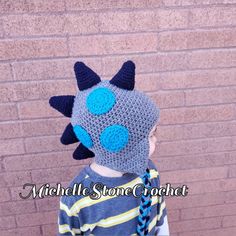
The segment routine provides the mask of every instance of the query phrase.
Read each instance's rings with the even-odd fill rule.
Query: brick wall
[[[24,183],[36,183],[40,185],[47,182],[51,184],[58,182],[67,183],[88,161],[78,163],[70,157],[77,144],[66,147],[59,143],[60,136],[68,120],[48,106],[49,96],[63,94],[76,94],[76,85],[73,72],[73,63],[79,59],[84,61],[105,79],[109,79],[120,67],[124,60],[131,59],[137,64],[136,88],[144,91],[154,99],[161,109],[161,117],[158,129],[158,144],[153,158],[158,166],[163,186],[167,181],[177,186],[187,184],[189,188],[189,195],[184,198],[170,198],[166,199],[172,236],[236,235],[236,48],[236,0],[142,0],[138,1],[80,0],[0,0],[0,155],[0,169],[1,173],[0,184],[0,223],[1,235],[55,235],[57,217],[58,199],[54,198],[23,200],[18,197]]]

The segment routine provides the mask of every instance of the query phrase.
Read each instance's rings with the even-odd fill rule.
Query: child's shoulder
[[[73,189],[76,189],[76,193],[79,187],[80,188],[79,186],[86,187],[90,185],[92,181],[89,177],[86,172],[86,167],[85,167],[71,180],[66,188],[71,188],[73,192]],[[69,206],[72,206],[76,201],[80,200],[83,196],[84,195],[77,194],[74,194],[70,195],[62,195],[60,199],[61,203],[65,204]]]
[[[74,184],[79,183],[84,183],[88,181],[89,179],[90,181],[90,179],[86,171],[87,166],[85,166],[70,182],[69,186],[72,187]]]

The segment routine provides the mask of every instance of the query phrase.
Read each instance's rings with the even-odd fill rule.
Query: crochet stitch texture
[[[74,159],[82,159],[95,156],[95,161],[99,164],[121,172],[135,173],[139,175],[144,174],[148,165],[149,149],[149,134],[153,126],[159,119],[159,115],[160,111],[152,99],[144,93],[135,89],[135,64],[131,61],[126,61],[114,77],[110,80],[101,80],[99,76],[90,68],[82,62],[76,62],[74,67],[77,83],[79,90],[75,96],[68,95],[51,97],[49,103],[53,107],[66,116],[70,118],[70,124],[68,124],[61,138],[61,142],[66,145],[73,143],[77,140],[80,144],[75,151],[73,155]]]
[[[76,96],[72,112],[71,123],[75,130],[78,125],[84,128],[91,138],[93,145],[89,146],[81,140],[83,144],[95,153],[95,161],[99,164],[120,171],[141,174],[146,171],[149,154],[149,143],[148,136],[153,126],[159,117],[159,110],[151,99],[145,94],[134,89],[132,90],[126,90],[110,84],[108,80],[104,80],[90,88],[78,92]],[[105,94],[109,93],[115,95],[110,97],[105,95],[104,101],[102,96],[93,96],[94,92],[100,90],[106,91]],[[115,129],[113,125],[120,126],[120,129]],[[80,136],[77,132],[79,140]]]

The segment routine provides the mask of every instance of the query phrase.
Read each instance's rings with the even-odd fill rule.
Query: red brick
[[[208,68],[227,67],[235,67],[236,63],[236,50],[232,49],[220,49],[218,50],[200,50],[194,51],[189,54],[189,68],[194,69],[199,69],[199,68],[203,69]]]
[[[3,178],[6,184],[6,186],[20,186],[25,184],[26,183],[31,182],[31,179],[30,172],[26,171],[21,171],[23,172],[9,172],[3,173],[1,174],[1,178]]]
[[[38,226],[34,227],[28,227],[12,229],[12,230],[1,231],[1,236],[18,235],[24,235],[37,236],[41,235],[40,227]]]
[[[157,93],[153,93],[149,94],[149,95],[154,102],[156,102],[157,106],[160,108],[173,107],[184,106],[184,92],[182,91],[170,91],[172,92],[166,91],[161,91]]]
[[[0,72],[1,76],[0,79],[1,83],[3,81],[9,81],[13,80],[11,70],[10,64],[0,64]]]
[[[162,172],[162,181],[170,183],[178,183],[191,182],[205,180],[222,179],[227,177],[228,167],[213,167],[209,168],[204,168],[188,170],[171,171],[167,172]]]
[[[21,154],[25,153],[24,147],[23,140],[19,139],[10,139],[8,140],[2,140],[0,143],[0,151],[1,155],[6,155]]]
[[[163,0],[164,7],[165,6],[185,6],[192,5],[196,2],[193,0],[184,0],[180,1],[172,0]],[[198,1],[201,2],[201,1],[202,0]]]
[[[213,217],[215,218],[200,219],[196,220],[180,221],[176,222],[172,222],[172,224],[170,224],[170,232],[178,232],[195,231],[201,229],[201,230],[205,229],[210,229],[219,228],[221,223],[222,218],[220,217]],[[204,234],[207,235],[209,234]]]
[[[180,211],[178,210],[168,210],[167,208],[168,214],[167,212],[168,218],[168,222],[170,223],[175,221],[179,221],[180,219]],[[168,208],[170,209],[172,208],[169,208],[169,205]]]
[[[233,179],[225,179],[210,181],[206,181],[194,182],[186,183],[189,188],[189,194],[197,194],[210,193],[214,192],[215,193],[220,194],[221,192],[228,191],[236,190],[236,178],[231,178]]]
[[[3,38],[4,36],[3,24],[2,17],[0,20],[0,38]]]
[[[59,203],[60,197],[50,197],[52,198],[37,199],[36,201],[36,205],[39,212],[49,211],[54,210],[58,210],[59,208]]]
[[[135,89],[143,91],[156,91],[161,89],[161,76],[156,74],[136,74],[135,79]],[[111,79],[109,76],[107,79]]]
[[[85,163],[85,161],[79,162],[79,163],[75,160],[72,158],[72,154],[71,151],[67,151],[63,152],[59,152],[43,153],[28,155],[11,156],[7,157],[4,158],[4,165],[7,171],[21,170],[23,171],[35,169],[51,168],[55,167],[70,166],[75,166],[80,164],[80,165]]]
[[[72,35],[91,34],[98,33],[99,31],[99,26],[98,13],[90,13],[82,12],[79,14],[67,14],[65,20],[65,28],[64,30],[67,34]]]
[[[60,136],[51,136],[35,137],[27,138],[25,139],[26,151],[28,153],[36,153],[52,151],[69,150],[74,150],[77,146],[79,144],[77,144],[66,146],[62,144],[61,145],[60,138],[61,134]]]
[[[186,96],[186,104],[187,106],[198,105],[211,104],[230,103],[234,103],[236,100],[236,87],[222,87],[217,88],[212,88],[200,89],[188,90],[185,92]]]
[[[235,156],[235,152],[232,152],[232,154],[233,155],[228,155],[231,154],[231,153],[227,152],[223,152],[219,153],[199,154],[191,154],[183,156],[176,156],[159,158],[153,159],[154,161],[161,171],[174,170],[186,169],[193,168],[211,167],[214,166],[221,166],[229,164],[235,164],[236,162]]]
[[[166,141],[179,140],[183,139],[184,135],[184,130],[182,126],[183,125],[175,125],[169,126],[160,125],[157,129],[157,137],[158,141]]]
[[[7,185],[5,179],[1,178],[0,179],[0,187],[6,187]],[[4,175],[2,174],[1,174],[2,176]]]
[[[57,212],[54,211],[50,212],[46,211],[48,212],[44,212],[29,214],[24,214],[16,216],[16,219],[17,225],[21,226],[19,227],[26,226],[34,226],[46,224],[51,223],[53,223],[57,221]]]
[[[16,215],[24,213],[31,213],[36,211],[35,205],[33,201],[26,201],[27,200],[23,201],[9,202],[0,203],[0,214],[1,216]]]
[[[157,36],[158,40],[157,46],[157,50],[165,51],[166,50],[178,50],[187,49],[188,47],[188,38],[189,32],[185,31],[166,31],[162,32],[159,32]]]
[[[160,32],[158,35],[158,50],[179,50],[186,49],[205,48],[228,47],[235,46],[236,44],[236,35],[234,30],[232,29],[206,29],[208,30],[188,31],[182,31],[164,32]]]
[[[37,120],[24,122],[23,121],[22,126],[24,137],[29,137],[34,136],[45,135],[62,134],[66,126],[70,121],[67,119],[59,118],[55,119],[49,119]]]
[[[3,161],[1,160],[4,158],[0,158],[0,171],[4,171]],[[0,183],[0,185],[1,185],[1,184]]]
[[[15,121],[13,122],[4,122],[0,123],[0,134],[1,134],[0,138],[13,138],[22,137],[22,131],[20,122]]]
[[[66,39],[59,39],[53,38],[51,39],[30,39],[24,40],[20,39],[16,40],[4,40],[0,41],[0,49],[1,55],[0,60],[17,59],[24,59],[35,58],[56,57],[67,56],[68,54],[66,43]]]
[[[2,83],[0,87],[0,93],[1,95],[0,102],[10,102],[15,101],[17,100],[16,91],[16,84],[14,83]],[[9,106],[14,106],[11,104],[9,104]],[[0,105],[1,106],[7,106],[5,105]]]
[[[76,61],[75,59],[61,59],[57,60],[51,59],[53,60],[39,60],[35,61],[19,62],[13,63],[13,70],[15,74],[16,79],[19,80],[43,80],[52,79],[54,80],[62,78],[70,78],[70,80],[74,80],[75,75],[74,74],[73,66]],[[92,68],[100,74],[102,74],[98,72],[102,72],[102,66],[100,58],[79,58],[85,63]]]
[[[236,216],[234,215],[232,216],[224,216],[223,219],[222,223],[223,227],[229,227],[236,226],[236,220],[235,222],[236,217],[235,219]]]
[[[184,135],[183,137],[184,139],[195,138],[199,138],[224,136],[233,136],[236,132],[236,122],[234,121],[230,122],[230,121],[226,122],[213,122],[209,123],[191,124],[187,124],[183,126],[183,131]]]
[[[159,27],[159,19],[155,11],[149,10],[144,10],[146,11],[128,12],[108,12],[100,13],[98,17],[98,21],[100,22],[100,30],[102,33],[111,32],[126,32],[153,31],[158,29]]]
[[[38,82],[34,81],[26,82],[19,83],[16,88],[17,97],[18,101],[32,100],[39,99],[49,99],[49,97],[57,95],[74,94],[76,93],[76,81],[74,80],[62,80],[58,81],[42,81]]]
[[[176,71],[175,73],[171,72],[166,73],[168,72],[163,73],[160,75],[161,87],[163,89],[179,89],[204,87],[204,88],[208,87],[227,86],[236,85],[235,75],[236,71],[236,69],[232,68],[228,68],[224,69],[223,68],[221,69],[206,70],[186,71]]]
[[[191,27],[203,27],[210,26],[214,27],[234,25],[234,23],[236,20],[235,7],[230,6],[228,6],[223,7],[218,7],[198,8],[194,8],[190,10],[190,14],[189,25]]]
[[[46,225],[42,225],[43,236],[44,235],[56,235],[58,231],[58,227],[57,223],[53,223],[55,224]]]
[[[74,166],[76,167],[71,167],[55,168],[51,169],[35,170],[32,171],[32,178],[34,183],[39,183],[43,182],[48,183],[52,182],[69,181],[77,175],[82,168],[83,167]]]
[[[225,204],[223,205],[219,205],[203,207],[192,208],[186,209],[182,209],[181,212],[181,219],[192,219],[201,218],[212,217],[228,215],[235,215],[236,213],[236,204]]]
[[[7,188],[1,188],[0,191],[1,193],[0,198],[0,202],[2,202],[9,201],[11,198],[9,192]]]
[[[137,71],[136,69],[136,73],[146,73],[163,71],[170,70],[179,70],[186,69],[186,65],[188,64],[188,56],[186,52],[176,52],[174,53],[161,53],[148,55],[136,56],[133,55],[129,57],[130,60],[133,60],[136,65]],[[103,70],[103,74],[107,76],[114,76],[115,73],[119,70],[123,63],[127,58],[128,57],[122,56],[118,56],[114,57],[104,57],[103,60],[104,65]]]
[[[162,109],[161,112],[160,119],[160,123],[158,124],[174,124],[193,123],[201,122],[218,121],[224,121],[231,120],[235,118],[235,108],[233,104],[225,104],[225,105],[203,106],[184,108]]]
[[[232,177],[230,178],[235,177],[236,177],[236,165],[231,165],[229,168],[229,177]]]
[[[152,52],[156,51],[157,41],[156,34],[152,34],[137,34],[115,35],[117,36],[109,35],[89,36],[71,37],[69,38],[70,56],[92,55],[116,54],[123,54],[141,52]]]
[[[211,5],[220,4],[235,3],[235,1],[233,0],[200,0],[196,1],[192,0],[183,0],[179,1],[173,0],[164,0],[163,3],[166,6],[186,6],[195,5],[193,6],[202,5]]]
[[[49,99],[47,100],[37,100],[33,101],[25,102],[18,103],[19,117],[22,119],[41,118],[54,117],[55,117],[59,115],[59,113],[50,107],[49,103]]]
[[[182,53],[158,53],[156,56],[154,55],[147,56],[147,58],[144,57],[139,61],[144,64],[141,65],[140,63],[140,68],[142,71],[142,72],[157,71],[177,70],[187,69],[186,68],[186,67],[188,60],[187,54],[184,52],[180,52]],[[152,63],[148,65],[147,64],[148,60],[152,60],[148,63]],[[145,60],[147,62],[143,63],[143,62],[145,62],[141,60]],[[150,66],[151,68],[148,67]]]
[[[203,139],[199,139],[187,141],[184,141],[164,142],[157,145],[157,155],[163,156],[180,155],[202,154],[210,152],[226,151],[230,150],[234,150],[234,146],[232,143],[233,138],[229,137],[222,137],[224,138],[218,137],[220,138]]]
[[[65,16],[63,15],[52,15],[54,14],[46,15],[29,15],[23,14],[25,15],[11,15],[5,16],[1,19],[3,19],[3,24],[6,37],[23,36],[48,36],[53,35],[58,36],[65,35],[64,29],[65,25]]]
[[[181,233],[181,236],[207,236],[205,235],[210,236],[220,236],[225,235],[229,236],[234,235],[236,234],[236,227],[232,228],[221,228],[220,230],[220,228],[213,230],[194,231],[191,232]]]
[[[232,29],[210,29],[212,30],[208,30],[192,31],[189,35],[185,36],[188,38],[188,48],[202,48],[231,47],[236,45],[236,34],[234,30]]]
[[[225,198],[225,202],[228,203],[232,203],[236,202],[236,191],[230,191],[225,194],[226,195]]]
[[[86,0],[87,1],[79,0],[67,0],[66,3],[67,10],[79,11],[88,10],[92,10],[97,9],[95,10],[106,9],[123,9],[121,8],[128,9],[132,9],[150,7],[157,7],[162,5],[161,0],[153,1],[148,0],[136,1],[129,0],[113,2],[115,1],[97,0],[90,1]]]
[[[101,24],[100,26],[101,32],[128,32],[149,31],[153,31],[161,28],[162,29],[183,28],[187,27],[188,19],[188,10],[183,9],[177,10],[176,9],[168,10],[159,9],[156,11],[150,10],[146,10],[134,12],[107,12],[99,14],[99,20]]]
[[[162,29],[171,29],[182,28],[186,28],[188,25],[188,20],[189,10],[185,9],[172,9],[168,10],[164,9],[166,10],[158,10],[157,13],[157,19],[159,24],[159,28]]]
[[[170,197],[167,199],[166,200],[166,205],[167,205],[169,209],[182,209],[196,207],[203,206],[207,206],[223,204],[226,198],[225,194],[207,193],[203,195],[199,194],[200,195],[188,195],[184,197]],[[191,191],[191,190],[192,189],[188,190]]]
[[[5,229],[9,229],[14,228],[16,227],[15,218],[12,216],[9,216],[5,217],[0,217],[0,228],[1,230]]]
[[[5,1],[1,1],[0,6],[0,12],[5,14],[8,13],[18,13],[37,12],[57,12],[65,10],[64,1],[62,0],[49,0],[46,2],[42,4],[42,1],[40,0],[20,0],[16,1],[12,0],[9,0]]]

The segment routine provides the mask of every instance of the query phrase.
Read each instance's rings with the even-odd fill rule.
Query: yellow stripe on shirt
[[[161,204],[159,216],[158,214],[157,218],[158,216],[157,220],[159,221],[160,220],[163,213],[163,209],[164,210],[166,206],[165,202],[164,200]]]
[[[71,216],[69,217],[73,216],[78,217],[78,215],[76,214],[72,214],[70,210],[67,206],[68,205],[66,205],[60,201],[60,210],[62,210],[66,212],[67,216]]]
[[[83,231],[91,230],[89,231],[91,231],[97,226],[105,228],[111,227],[116,225],[121,224],[130,220],[138,216],[139,214],[139,206],[130,210],[115,216],[109,217],[105,219],[103,219],[95,223],[91,224],[85,224],[79,228]],[[158,201],[158,196],[153,196],[152,199],[152,204],[150,205],[155,205]]]
[[[96,200],[90,198],[90,196],[85,197],[75,202],[71,208],[70,209],[71,214],[74,215],[79,213],[81,209],[82,209],[86,207],[91,206],[98,203],[111,199],[117,197],[116,195],[114,196],[104,196],[102,195],[100,199],[96,199]],[[123,185],[119,186],[116,187],[118,188],[122,188],[133,187],[137,184],[143,183],[140,177],[138,177],[132,181],[129,182]],[[150,170],[150,177],[151,179],[155,178],[159,175],[157,171],[155,169],[151,169],[153,170]]]
[[[151,232],[151,231],[153,228],[153,226],[154,228],[157,222],[157,217],[156,215],[150,223],[148,229],[149,232]]]
[[[72,228],[72,230],[68,224],[62,224],[64,225],[59,225],[59,233],[62,234],[69,232],[74,236],[77,234],[80,234],[81,232],[81,230],[77,228]]]

